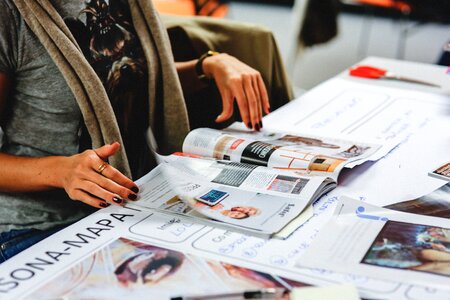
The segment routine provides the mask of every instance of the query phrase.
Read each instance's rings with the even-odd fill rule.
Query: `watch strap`
[[[205,81],[210,79],[205,75],[205,74],[203,70],[203,62],[205,58],[212,56],[217,55],[220,53],[215,51],[210,50],[200,56],[195,66],[195,71],[199,80]]]

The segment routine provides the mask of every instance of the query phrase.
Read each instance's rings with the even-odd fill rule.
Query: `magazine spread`
[[[203,128],[192,131],[186,138],[183,147],[183,152],[168,156],[155,154],[160,165],[154,172],[141,180],[144,184],[140,191],[147,189],[159,193],[141,194],[140,206],[195,218],[200,222],[212,223],[219,226],[227,226],[239,231],[270,237],[275,235],[286,228],[278,237],[284,237],[297,228],[307,219],[305,213],[300,219],[300,214],[313,202],[325,193],[336,187],[336,180],[340,170],[348,163],[362,162],[379,149],[378,145],[352,142],[343,140],[311,136],[276,133],[254,133],[232,129],[222,131]],[[151,148],[157,149],[150,130],[148,139]],[[291,223],[298,226],[286,226]]]
[[[298,266],[304,267],[325,268],[337,271],[345,271],[377,278],[395,278],[399,281],[411,284],[421,284],[427,281],[427,285],[442,289],[449,289],[450,263],[450,229],[448,219],[420,215],[395,211],[375,206],[345,197],[341,197],[334,216],[319,234],[313,244],[298,262]]]
[[[223,131],[204,128],[200,128],[190,132],[185,139],[182,152],[222,160],[226,160],[268,167],[280,170],[286,170],[296,174],[306,174],[321,175],[333,178],[336,182],[340,171],[347,165],[355,166],[368,160],[381,146],[379,145],[325,137],[300,134],[279,133],[265,131],[259,132],[253,132],[228,129]]]
[[[196,221],[228,227],[235,231],[243,231],[257,235],[269,237],[279,232],[287,225],[297,219],[304,210],[324,193],[332,189],[336,186],[335,182],[326,177],[320,176],[309,177],[299,176],[293,176],[287,172],[275,170],[269,168],[225,161],[218,161],[178,156],[167,157],[167,162],[160,165],[137,182],[140,189],[140,199],[136,204],[144,207],[158,210],[166,213],[177,214],[196,219]]]

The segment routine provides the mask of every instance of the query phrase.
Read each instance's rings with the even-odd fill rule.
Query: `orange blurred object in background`
[[[177,15],[192,16],[196,15],[218,17],[223,17],[227,14],[228,10],[228,6],[219,0],[153,0],[155,6],[160,13]]]
[[[409,4],[405,2],[401,1],[393,0],[355,0],[353,1],[358,3],[375,6],[389,8],[394,9],[400,11],[404,13],[408,13],[412,10]]]

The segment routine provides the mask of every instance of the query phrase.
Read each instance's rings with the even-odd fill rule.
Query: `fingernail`
[[[268,110],[269,114],[271,111],[271,109],[269,107]]]
[[[255,124],[255,128],[257,132],[258,130],[259,132],[260,128],[259,124]]]
[[[136,200],[137,199],[137,195],[133,194],[129,194],[128,197],[128,199],[132,200]]]
[[[249,129],[253,129],[253,127],[251,123],[249,122],[247,125],[247,126]]]
[[[113,201],[119,204],[122,203],[123,200],[117,197],[115,197],[114,196]]]
[[[262,130],[263,126],[262,121],[260,121],[259,124],[259,125]]]
[[[135,186],[130,189],[135,193],[138,193],[139,192],[139,188]]]
[[[99,205],[104,208],[109,207],[107,206],[111,205],[105,202],[101,202]]]

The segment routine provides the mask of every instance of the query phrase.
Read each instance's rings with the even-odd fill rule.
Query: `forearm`
[[[205,84],[203,81],[199,80],[197,74],[195,70],[195,66],[198,60],[196,59],[191,61],[181,62],[176,62],[176,67],[183,91],[184,95],[188,95],[201,89],[207,86]]]
[[[0,153],[0,191],[7,192],[31,192],[47,190],[53,188],[62,188],[62,175],[58,172],[64,168],[66,157],[61,156],[39,157],[23,157]]]

